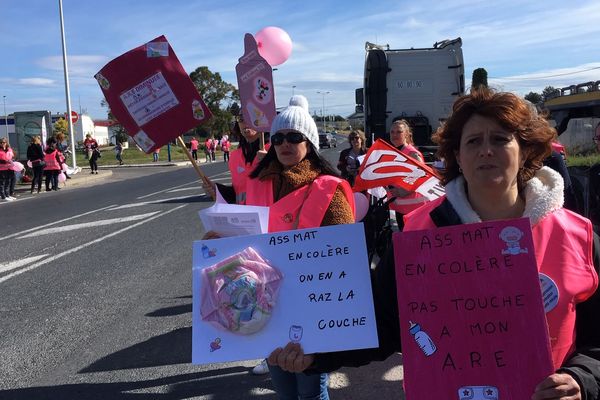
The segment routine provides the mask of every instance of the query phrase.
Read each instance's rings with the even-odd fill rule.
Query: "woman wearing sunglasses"
[[[276,116],[271,127],[271,147],[255,169],[251,172],[246,191],[246,205],[270,206],[269,221],[269,232],[350,223],[354,223],[354,199],[349,184],[340,178],[330,164],[318,154],[319,142],[317,127],[309,113],[307,99],[298,95],[291,98],[289,107]],[[327,382],[327,374],[307,375],[303,373],[286,372],[277,366],[269,366],[273,384],[280,399],[328,399]]]

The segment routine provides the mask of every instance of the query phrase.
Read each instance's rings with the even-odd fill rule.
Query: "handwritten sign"
[[[244,40],[245,52],[236,66],[236,71],[244,121],[251,127],[256,130],[262,132],[269,131],[271,123],[276,115],[272,71],[271,67],[264,58],[260,56],[255,38],[250,34],[246,34]]]
[[[198,364],[254,359],[268,356],[276,347],[284,346],[291,341],[299,342],[306,353],[324,352],[377,347],[378,343],[370,281],[369,265],[367,258],[362,224],[351,224],[317,228],[195,242],[193,256],[193,341],[192,362]],[[202,298],[207,296],[208,283],[203,286],[202,271],[249,247],[253,248],[273,268],[281,274],[280,287],[267,323],[257,333],[243,334],[220,328],[202,318]],[[244,311],[244,319],[249,321],[253,317],[251,312]]]
[[[423,231],[397,233],[393,236],[401,333],[405,371],[406,399],[509,399],[518,400],[530,398],[536,385],[553,371],[549,342],[529,220],[518,219],[456,226]]]
[[[115,117],[128,133],[145,152],[149,153],[173,140],[183,133],[209,119],[212,115],[198,91],[187,74],[164,36],[160,36],[152,41],[136,48],[116,58],[103,67],[95,76]]]

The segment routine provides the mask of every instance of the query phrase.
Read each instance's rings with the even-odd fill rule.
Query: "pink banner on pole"
[[[208,120],[212,115],[199,93],[164,36],[161,36],[124,54],[109,62],[95,76],[115,117],[145,153],[149,153],[173,140],[185,132]]]
[[[406,395],[407,400],[433,399],[456,400],[474,399],[521,400],[530,398],[536,385],[553,372],[548,334],[529,220],[520,219],[454,226],[429,230],[395,233],[393,237]]]
[[[244,38],[245,53],[240,59],[236,67],[236,71],[241,102],[241,111],[247,125],[260,132],[265,132],[270,130],[271,123],[276,115],[272,69],[265,59],[259,55],[257,44],[254,38],[251,34],[246,34]]]

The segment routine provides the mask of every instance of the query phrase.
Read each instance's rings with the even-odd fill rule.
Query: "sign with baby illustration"
[[[553,372],[548,335],[529,219],[517,219],[464,225],[428,230],[397,233],[393,236],[401,337],[404,361],[406,399],[476,399],[514,400],[530,398],[536,385]]]
[[[202,98],[165,37],[160,36],[147,43],[129,51],[106,64],[94,77],[100,86],[114,116],[145,153],[149,153],[168,143],[189,130],[210,119],[212,115]]]
[[[362,224],[350,224],[239,237],[232,237],[194,242],[193,251],[193,332],[192,362],[198,364],[254,359],[267,357],[275,348],[284,346],[290,341],[300,343],[306,353],[336,351],[376,347],[378,343],[370,281],[370,276]]]
[[[258,46],[254,36],[250,34],[246,34],[244,40],[245,53],[240,59],[236,67],[236,71],[241,103],[241,111],[243,114],[245,123],[252,128],[260,132],[270,131],[271,123],[276,115],[274,89],[273,85],[272,68],[268,63],[259,53]]]

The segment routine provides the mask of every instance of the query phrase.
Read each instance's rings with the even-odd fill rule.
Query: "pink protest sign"
[[[394,249],[406,396],[408,400],[431,399],[483,399],[520,400],[530,398],[536,385],[553,372],[548,334],[529,220],[523,219],[489,222],[394,234]]]
[[[127,132],[145,152],[149,153],[173,140],[183,133],[208,120],[212,115],[198,91],[183,68],[164,35],[155,39],[124,54],[109,62],[95,76],[114,115]]]
[[[245,52],[236,66],[236,71],[241,102],[241,109],[245,123],[257,131],[263,132],[269,131],[271,123],[276,115],[272,74],[271,66],[259,54],[256,41],[251,34],[246,34],[244,40]]]

